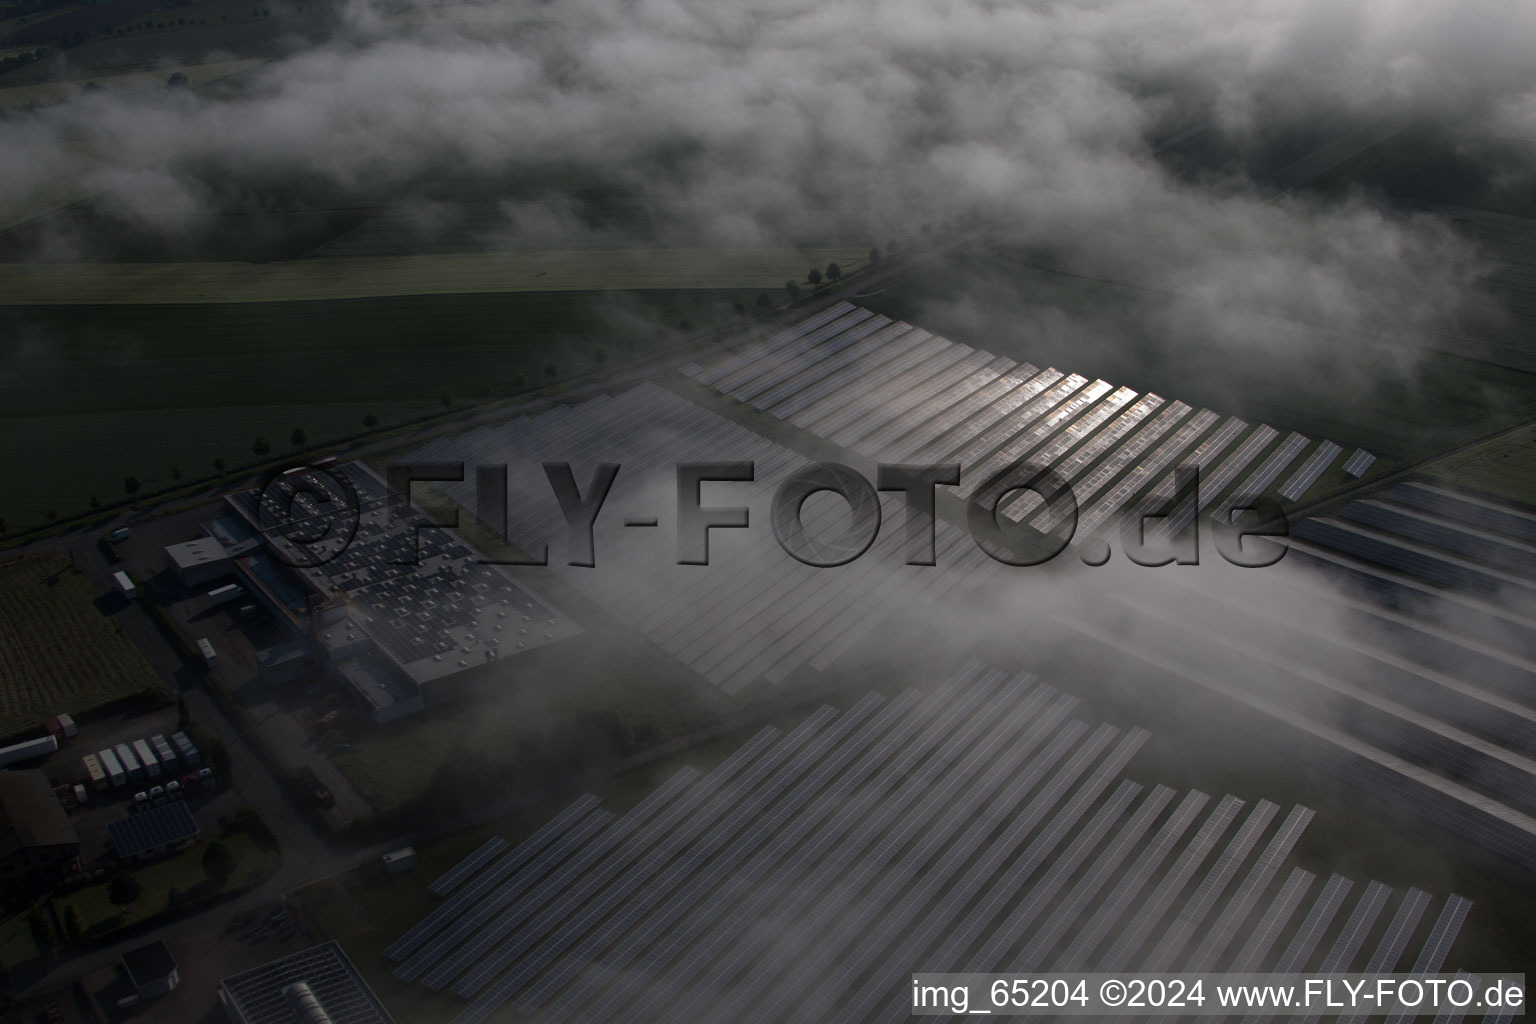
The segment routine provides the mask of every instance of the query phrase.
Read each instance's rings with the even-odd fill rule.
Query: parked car
[[[151,806],[149,794],[144,791],[140,791],[134,794],[131,809],[132,813],[144,810]]]
[[[167,801],[166,788],[161,785],[155,785],[149,792],[150,803],[154,806],[164,805]]]
[[[173,780],[166,784],[165,789],[168,800],[178,800],[183,799],[185,795],[185,791],[181,781]]]
[[[131,530],[127,527],[122,527],[113,531],[109,537],[110,541],[114,543],[118,543],[128,539]]]

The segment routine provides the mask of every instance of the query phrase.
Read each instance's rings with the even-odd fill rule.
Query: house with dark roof
[[[139,998],[145,999],[169,994],[179,983],[179,975],[176,961],[163,941],[156,940],[145,945],[129,950],[121,955],[120,961],[128,980],[133,986]]]
[[[79,838],[44,773],[38,770],[16,771],[0,771],[0,888],[24,884],[50,884],[79,870]]]

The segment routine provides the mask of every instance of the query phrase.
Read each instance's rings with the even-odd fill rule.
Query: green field
[[[131,870],[142,886],[142,896],[126,909],[113,905],[108,897],[109,882],[89,885],[56,900],[61,920],[67,907],[73,907],[79,919],[82,938],[98,939],[119,929],[148,921],[189,901],[209,899],[222,893],[238,891],[267,877],[275,871],[281,862],[281,853],[261,845],[246,833],[234,832],[218,837],[234,857],[235,871],[221,883],[207,876],[200,862],[207,844],[198,844],[167,858]]]
[[[459,295],[517,292],[771,289],[775,292],[810,268],[836,263],[846,270],[856,270],[866,258],[863,250],[845,247],[809,249],[674,249],[538,250],[288,260],[269,264],[230,262],[179,262],[60,264],[0,264],[0,305],[148,304],[292,302],[427,295]]]
[[[77,713],[160,686],[157,675],[129,638],[98,604],[99,596],[90,581],[61,556],[26,557],[0,564],[0,690],[0,738],[38,727],[48,716],[60,713]]]
[[[274,457],[292,450],[292,431],[302,426],[311,445],[359,434],[370,412],[387,425],[443,410],[444,392],[452,406],[520,392],[625,362],[737,320],[736,303],[752,309],[758,290],[583,292],[451,295],[301,303],[10,307],[0,341],[0,357],[8,370],[0,379],[0,463],[9,482],[0,509],[11,530],[43,524],[49,508],[64,516],[82,513],[93,495],[105,503],[125,499],[125,477],[136,476],[145,494],[175,484],[174,466],[189,480],[211,475],[217,457],[236,467],[257,461],[250,448],[257,434],[270,439]]]
[[[1528,424],[1515,430],[1463,451],[1448,456],[1425,467],[1422,476],[1448,487],[1468,490],[1536,509],[1536,424]]]

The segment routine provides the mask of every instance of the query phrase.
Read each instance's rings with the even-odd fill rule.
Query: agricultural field
[[[55,103],[74,97],[90,84],[111,90],[150,89],[164,89],[171,69],[125,71],[84,79],[52,80],[40,83],[5,86],[5,78],[0,78],[0,109]],[[266,58],[248,58],[189,65],[172,69],[182,72],[191,83],[206,84],[266,63]]]
[[[570,379],[602,365],[616,366],[737,321],[736,304],[752,309],[760,290],[553,292],[429,296],[300,303],[10,307],[0,355],[10,372],[0,379],[0,464],[9,482],[0,510],[11,529],[43,523],[50,507],[63,516],[83,512],[92,496],[109,502],[125,498],[125,477],[135,476],[145,494],[175,484],[178,469],[188,481],[211,475],[215,458],[235,467],[253,464],[253,438],[268,437],[274,458],[297,449],[289,443],[295,428],[303,428],[309,446],[360,434],[370,414],[384,427],[450,408]]]
[[[1536,424],[1526,424],[1512,431],[1434,462],[1424,468],[1423,477],[1448,487],[1470,491],[1536,509]]]
[[[0,681],[0,738],[35,728],[47,717],[61,712],[79,713],[160,685],[157,675],[125,633],[102,611],[94,585],[63,556],[39,556],[0,563]]]
[[[836,261],[845,271],[859,268],[868,250],[845,248],[798,250],[594,250],[473,253],[297,260],[272,263],[0,264],[0,305],[85,305],[286,302],[374,298],[390,296],[619,290],[780,289],[785,281]]]

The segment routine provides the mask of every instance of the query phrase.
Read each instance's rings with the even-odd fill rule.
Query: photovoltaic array
[[[1203,576],[1172,572],[1151,579],[1133,575],[1103,600],[1062,609],[1057,624],[1129,659],[1125,675],[1211,712],[1213,697],[1288,751],[1525,865],[1536,864],[1536,515],[1424,483],[1406,483],[1346,504],[1336,514],[1293,523],[1286,562],[1213,588]]]
[[[822,669],[893,612],[983,583],[998,567],[963,530],[937,523],[935,566],[909,566],[901,529],[882,529],[871,550],[847,565],[824,569],[800,563],[781,548],[769,526],[770,500],[781,481],[810,461],[657,385],[646,384],[621,394],[435,441],[413,453],[413,460],[508,466],[507,536],[524,552],[549,551],[550,567],[602,608],[731,693],[758,680],[778,683],[804,664]],[[677,465],[688,461],[752,461],[755,480],[704,485],[703,505],[749,508],[751,528],[711,530],[708,565],[678,565]],[[596,523],[593,567],[569,565],[566,520],[540,462],[567,461],[584,491],[598,463],[615,463],[621,467]],[[846,504],[804,508],[807,531],[837,532],[847,517]],[[441,483],[441,489],[468,510],[477,507],[474,473],[466,483]],[[899,525],[905,513],[899,494],[883,495],[883,519]],[[655,523],[643,533],[624,524],[635,516]]]
[[[682,368],[694,380],[859,455],[881,462],[961,463],[960,496],[968,498],[1003,469],[1020,460],[1053,467],[1072,487],[1080,508],[1080,534],[1102,530],[1121,510],[1172,498],[1172,469],[1197,465],[1206,477],[1197,507],[1178,509],[1181,522],[1225,498],[1273,493],[1293,504],[1306,496],[1343,451],[1337,444],[1279,431],[1083,376],[1017,362],[933,335],[841,301],[730,355]],[[1045,531],[1059,525],[1059,514],[1044,507],[1037,496],[1027,493],[1006,498],[1001,512]],[[1358,449],[1340,468],[1356,478],[1368,470],[1375,457]]]
[[[909,1017],[908,978],[915,971],[1174,970],[1440,970],[1467,912],[1468,902],[1454,895],[1439,905],[1425,892],[1319,877],[1293,863],[1292,851],[1312,815],[1309,809],[1139,784],[1125,774],[1147,734],[1074,720],[1075,700],[1025,676],[1012,677],[973,661],[929,694],[871,695],[843,711],[825,706],[787,733],[768,727],[708,772],[684,769],[624,814],[613,815],[587,795],[521,843],[472,869],[461,891],[385,951],[401,976],[467,1000],[455,1024],[507,1019],[544,1021],[899,1021]]]

